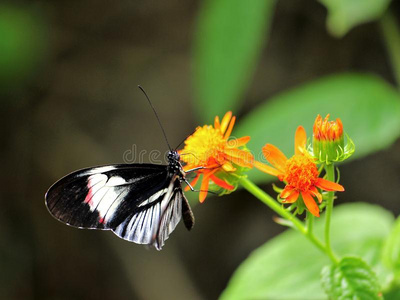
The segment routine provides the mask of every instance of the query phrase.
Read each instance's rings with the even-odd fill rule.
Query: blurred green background
[[[340,117],[356,144],[358,158],[341,167],[341,183],[347,188],[336,203],[362,201],[379,204],[397,216],[400,212],[400,177],[399,106],[397,60],[392,50],[400,45],[389,24],[378,21],[389,7],[392,14],[388,21],[400,21],[400,5],[394,1],[368,1],[364,14],[344,14],[329,1],[255,1],[250,5],[244,1],[149,1],[105,0],[57,1],[36,0],[0,2],[0,93],[2,140],[0,231],[0,296],[4,299],[215,299],[222,292],[235,269],[255,249],[285,229],[272,221],[273,213],[261,203],[242,190],[220,198],[210,195],[203,205],[194,205],[196,225],[190,234],[180,224],[160,252],[123,241],[111,233],[69,228],[51,217],[44,204],[44,195],[49,186],[65,174],[84,167],[123,162],[124,152],[136,145],[137,151],[168,150],[152,111],[137,86],[141,84],[147,91],[157,109],[171,145],[177,145],[199,125],[212,122],[214,116],[231,109],[238,118],[235,136],[251,135],[253,139],[250,145],[256,156],[261,145],[270,141],[291,155],[294,130],[300,123],[306,127],[309,135],[316,113],[332,113],[333,118]],[[273,193],[267,176],[253,175],[266,190]]]

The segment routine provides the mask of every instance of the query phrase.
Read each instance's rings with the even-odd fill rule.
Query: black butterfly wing
[[[194,226],[194,218],[188,202],[183,193],[179,178],[175,177],[167,188],[162,190],[156,194],[158,198],[153,198],[151,203],[147,203],[140,209],[133,213],[120,224],[117,228],[113,229],[113,233],[126,240],[140,244],[152,244],[157,250],[161,249],[171,233],[174,230],[181,219],[183,213],[185,225],[189,231]]]
[[[135,243],[152,245],[160,250],[179,222],[183,214],[185,226],[190,230],[194,223],[194,218],[188,202],[183,194],[179,176],[169,170],[168,166],[145,164],[132,164],[130,165],[117,165],[85,169],[74,172],[61,179],[50,188],[46,195],[46,204],[51,214],[59,220],[69,225],[81,228],[98,229],[110,229],[117,235],[122,238]]]
[[[130,215],[135,212],[140,205],[155,194],[155,193],[165,189],[170,184],[171,176],[167,166],[147,164],[127,164],[125,165],[115,165],[85,169],[74,172],[64,177],[55,183],[47,192],[45,198],[47,207],[50,213],[57,219],[69,225],[81,228],[98,229],[112,229],[116,227]]]

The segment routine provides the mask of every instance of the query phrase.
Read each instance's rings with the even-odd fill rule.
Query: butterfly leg
[[[198,190],[194,189],[192,185],[188,182],[186,178],[183,178],[183,180],[188,186],[192,192],[200,192],[203,190]],[[213,191],[208,190],[209,193],[217,195],[219,194]]]
[[[208,169],[206,167],[202,166],[198,167],[195,168],[191,169],[190,169],[184,172],[187,173],[188,173],[203,169]]]
[[[195,190],[190,183],[186,178],[183,178],[183,180],[187,185],[190,189],[191,191],[195,191]]]

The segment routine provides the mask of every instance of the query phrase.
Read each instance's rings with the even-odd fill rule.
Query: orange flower
[[[254,162],[254,166],[264,172],[278,177],[279,180],[283,181],[287,184],[280,195],[284,203],[295,203],[301,194],[304,203],[308,210],[315,216],[319,217],[319,208],[314,198],[315,197],[320,204],[322,201],[322,196],[317,188],[327,191],[344,191],[343,186],[319,177],[317,166],[313,158],[306,152],[306,133],[303,127],[298,126],[295,136],[295,154],[289,159],[276,147],[270,144],[266,144],[262,149],[264,156],[272,166],[267,165],[260,162]]]
[[[196,177],[192,180],[191,185],[195,186],[201,174],[203,175],[199,197],[200,202],[203,202],[206,198],[210,180],[219,186],[227,190],[232,190],[236,187],[216,176],[221,172],[231,174],[237,171],[237,167],[253,168],[253,157],[250,152],[239,148],[245,145],[251,138],[247,136],[236,139],[232,139],[228,140],[232,131],[235,122],[235,118],[230,111],[226,113],[221,122],[218,116],[215,117],[214,126],[210,125],[205,125],[202,127],[197,127],[194,133],[185,140],[185,145],[184,149],[180,150],[181,160],[186,163],[184,167],[185,171],[202,167],[203,169],[196,170]],[[190,189],[187,186],[186,190]]]

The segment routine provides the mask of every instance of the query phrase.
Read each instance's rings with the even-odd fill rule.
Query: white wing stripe
[[[106,184],[106,186],[114,187],[115,186],[123,185],[127,184],[127,181],[121,177],[117,176],[113,176],[109,178]]]
[[[141,206],[157,201],[159,202],[148,208],[143,210],[138,213],[134,214],[113,230],[117,235],[124,239],[141,244],[151,244],[160,250],[168,236],[175,228],[181,218],[181,213],[182,199],[179,193],[175,188],[175,179],[174,177],[168,187],[155,193],[141,204]],[[161,201],[158,200],[162,197]]]
[[[107,180],[107,176],[103,174],[98,174],[89,177],[87,185],[88,189],[88,192],[85,198],[84,202],[88,204],[90,206],[91,210],[92,211],[93,211],[95,206],[97,206],[97,203],[94,203],[93,200],[94,197],[101,188],[103,187]]]
[[[101,175],[98,173],[105,173],[117,169],[113,166],[102,166],[104,167],[99,167],[88,170],[87,173],[82,173],[82,176],[87,175],[93,175],[91,174]]]
[[[117,213],[117,209],[120,204],[126,196],[130,190],[131,189],[126,188],[125,189],[121,189],[121,191],[117,197],[111,205],[107,210],[103,218],[104,223],[108,223],[107,222],[112,219],[116,211]]]
[[[157,200],[164,194],[168,191],[168,187],[157,192],[144,201],[139,205],[137,206],[140,207],[146,205],[155,201],[156,200]]]
[[[111,218],[112,218],[119,205],[123,200],[125,195],[129,192],[130,188],[126,187],[121,189],[119,186],[127,184],[127,181],[121,177],[117,176],[113,176],[109,178],[104,174],[96,174],[89,177],[87,185],[88,189],[88,192],[84,201],[84,202],[88,204],[90,208],[90,211],[98,211],[100,220],[100,223],[105,223]]]

